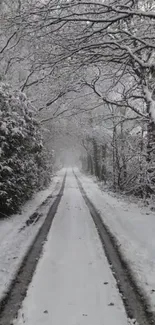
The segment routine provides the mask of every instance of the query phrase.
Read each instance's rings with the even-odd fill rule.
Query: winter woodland
[[[50,180],[51,174],[55,169],[66,164],[80,165],[84,171],[96,176],[98,180],[103,181],[115,191],[120,191],[128,195],[132,194],[145,199],[153,197],[155,193],[155,4],[154,0],[100,0],[96,1],[74,0],[0,0],[0,141],[0,211],[5,215],[15,212],[35,191],[46,186]]]

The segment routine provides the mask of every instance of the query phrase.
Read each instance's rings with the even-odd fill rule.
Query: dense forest
[[[66,152],[70,158],[70,163],[78,164],[80,158],[83,171],[90,173],[106,183],[114,190],[136,195],[145,199],[154,197],[155,191],[155,5],[153,0],[107,0],[103,1],[59,0],[25,0],[0,0],[0,76],[1,80],[0,87],[0,210],[6,215],[13,212],[37,190],[46,186],[50,180],[50,175],[56,164],[58,168],[66,163]]]

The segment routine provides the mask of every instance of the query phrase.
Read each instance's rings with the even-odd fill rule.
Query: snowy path
[[[103,221],[110,231],[115,237],[122,255],[131,267],[133,273],[139,286],[144,292],[148,299],[152,311],[155,311],[155,213],[148,210],[148,208],[140,207],[137,204],[125,201],[121,198],[114,197],[108,193],[101,191],[97,183],[91,178],[80,173],[78,169],[75,171],[78,176],[87,195],[90,200],[99,212]]]
[[[128,320],[123,305],[122,301],[117,288],[116,283],[103,251],[95,226],[85,203],[80,192],[75,178],[70,170],[67,175],[65,190],[46,242],[43,254],[39,262],[31,284],[29,288],[21,310],[19,311],[18,319],[13,322],[17,325],[74,325],[128,325]]]
[[[10,283],[14,277],[19,266],[22,260],[33,240],[38,231],[42,225],[44,221],[48,211],[51,204],[52,199],[40,208],[39,209],[39,213],[42,213],[42,216],[36,224],[31,226],[27,227],[21,231],[20,230],[25,224],[26,220],[31,216],[46,199],[50,195],[53,193],[54,195],[58,194],[65,171],[61,169],[61,171],[57,173],[57,176],[53,177],[52,181],[49,187],[45,190],[39,192],[30,200],[23,206],[21,214],[14,215],[8,219],[0,220],[0,300],[8,289]],[[58,181],[60,183],[58,186]]]

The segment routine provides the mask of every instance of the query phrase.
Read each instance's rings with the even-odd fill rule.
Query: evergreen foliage
[[[34,191],[46,186],[50,178],[47,164],[46,162],[42,139],[39,125],[35,117],[34,110],[31,104],[23,93],[12,91],[9,86],[1,82],[0,85],[0,211],[5,214],[8,214],[16,212],[22,203],[31,197]]]

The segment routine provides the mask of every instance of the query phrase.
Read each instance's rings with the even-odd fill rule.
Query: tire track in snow
[[[74,171],[73,171],[82,195],[92,217],[98,232],[101,242],[114,276],[117,282],[117,285],[122,297],[123,303],[125,307],[127,314],[129,318],[135,320],[135,324],[144,325],[148,325],[155,324],[155,316],[149,309],[149,305],[147,299],[137,286],[133,276],[131,273],[130,268],[124,260],[120,252],[114,237],[110,232],[110,231],[104,223],[99,213],[94,206],[87,196],[82,184],[77,176]]]
[[[53,220],[60,202],[63,195],[65,185],[66,177],[66,173],[65,175],[62,184],[61,188],[55,200],[51,206],[48,213],[46,218],[42,226],[39,231],[35,237],[33,242],[22,262],[20,268],[19,268],[15,277],[11,283],[8,291],[5,296],[0,302],[0,325],[11,325],[14,318],[15,318],[23,300],[26,294],[28,286],[31,281],[32,277],[37,265],[39,257],[40,257],[44,243],[45,242]]]

